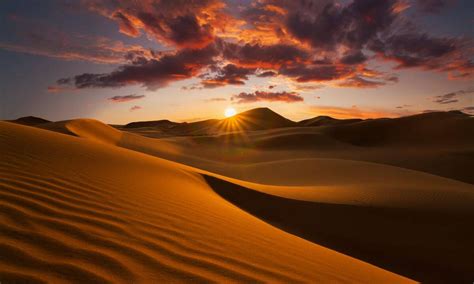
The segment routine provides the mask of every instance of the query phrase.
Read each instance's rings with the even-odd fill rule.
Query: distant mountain
[[[337,125],[348,124],[362,121],[362,119],[338,119],[327,116],[318,116],[316,117],[304,120],[298,122],[298,125],[303,126],[320,126]]]
[[[258,108],[240,113],[232,117],[224,119],[212,119],[201,121],[187,123],[187,122],[179,123],[166,120],[148,121],[132,122],[122,127],[125,129],[152,128],[160,130],[170,135],[198,135],[215,134],[224,132],[241,131],[249,131],[288,127],[297,126],[296,122],[290,120],[267,108]]]
[[[230,118],[225,119],[228,120],[236,120],[240,121],[243,125],[242,125],[245,130],[259,130],[277,128],[296,126],[296,122],[290,120],[284,117],[268,108],[256,108],[238,114]]]
[[[163,129],[161,128],[167,129],[171,128],[179,124],[181,123],[178,123],[174,122],[164,119],[166,120],[146,121],[132,122],[125,125],[124,128],[136,128],[151,127],[158,128]]]
[[[322,129],[322,132],[340,141],[361,146],[394,145],[446,145],[450,144],[463,145],[474,145],[474,117],[458,111],[450,111],[448,112],[432,112],[397,118],[390,119],[386,118],[366,120],[350,124],[338,125]]]
[[[51,121],[41,118],[33,116],[25,116],[27,117],[22,117],[15,120],[10,120],[10,122],[16,123],[24,125],[34,126],[51,122]]]
[[[474,145],[474,117],[459,111],[439,112],[432,112],[397,118],[385,118],[365,120],[357,119],[337,119],[327,116],[320,116],[296,122],[290,120],[267,108],[255,108],[224,119],[212,119],[188,123],[186,122],[180,123],[167,120],[146,121],[132,122],[123,126],[113,126],[119,129],[134,132],[139,134],[156,138],[174,136],[197,136],[221,134],[227,134],[235,132],[280,129],[272,135],[278,137],[278,144],[284,144],[295,139],[302,139],[301,132],[298,128],[307,129],[303,136],[311,143],[318,144],[325,137],[336,143],[341,142],[363,147],[378,146],[412,146],[457,145],[461,147]],[[43,128],[64,133],[70,134],[64,127],[64,122],[52,122],[35,116],[27,116],[9,122]],[[296,130],[298,135],[293,134]],[[290,128],[286,130],[282,128]]]
[[[290,120],[267,108],[255,108],[225,119],[212,119],[189,123],[179,123],[166,120],[133,122],[126,125],[122,129],[140,132],[140,129],[153,128],[162,132],[163,136],[207,135],[243,131],[250,131],[294,127],[312,127],[319,128],[318,132],[342,142],[360,146],[365,146],[409,144],[441,145],[446,143],[455,144],[463,144],[474,143],[474,117],[468,115],[459,111],[425,113],[411,116],[390,119],[385,118],[365,120],[359,119],[338,119],[327,116],[320,116],[296,122]]]

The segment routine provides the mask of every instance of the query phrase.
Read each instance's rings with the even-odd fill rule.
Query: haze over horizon
[[[0,80],[1,92],[0,120],[32,115],[55,121],[80,117],[88,117],[111,123],[164,119],[190,121],[224,117],[224,110],[230,106],[239,112],[258,107],[267,107],[295,121],[325,114],[338,118],[370,118],[403,116],[434,110],[459,110],[474,114],[473,53],[473,2],[468,0],[379,0],[338,1],[232,0],[175,1],[120,1],[98,0],[64,1],[31,1],[21,0],[0,2],[1,24],[0,59],[3,63]]]

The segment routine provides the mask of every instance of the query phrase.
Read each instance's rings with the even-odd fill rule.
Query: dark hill
[[[33,116],[25,116],[27,117],[22,117],[15,120],[11,120],[10,122],[21,124],[23,125],[34,126],[51,122],[51,121],[41,118]]]

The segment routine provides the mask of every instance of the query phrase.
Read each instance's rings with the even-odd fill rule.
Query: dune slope
[[[367,261],[373,264],[418,280],[433,282],[437,280],[446,281],[451,279],[466,280],[470,272],[469,260],[474,251],[470,241],[474,236],[470,224],[474,216],[474,186],[462,182],[397,167],[359,161],[322,158],[290,159],[292,152],[288,151],[287,160],[273,160],[268,162],[246,163],[244,159],[252,156],[247,151],[238,164],[199,159],[189,156],[189,152],[178,143],[162,144],[173,140],[151,139],[124,132],[117,145],[156,156],[170,158],[184,163],[198,165],[202,170],[194,170],[205,175],[215,191],[238,206],[280,228],[314,242]],[[251,138],[253,145],[266,141],[276,144],[282,132],[288,137],[297,137],[292,143],[281,143],[295,145],[302,130],[312,133],[308,128],[293,128],[253,133]],[[192,138],[201,145],[225,145],[231,150],[244,143],[246,138],[239,134],[228,134],[215,137]],[[315,139],[323,146],[347,148],[349,145],[337,145],[323,137]],[[70,128],[80,136],[89,139],[96,139],[92,132]],[[235,190],[222,189],[223,181],[231,182]],[[103,135],[114,133],[114,129],[104,126]],[[82,128],[95,127],[84,121]],[[163,149],[170,149],[175,146],[175,151],[166,153]],[[219,178],[216,184],[210,176]],[[198,151],[203,156],[207,156],[202,151]],[[219,172],[227,176],[215,175]],[[436,271],[432,272],[432,267],[437,267]],[[456,241],[445,241],[449,238]]]
[[[198,172],[179,164],[120,148],[102,141],[90,140],[9,123],[1,122],[0,127],[0,196],[0,239],[0,280],[5,281],[106,283],[111,282],[125,283],[193,281],[197,282],[224,281],[255,282],[324,282],[333,281],[394,283],[410,281],[405,278],[291,235],[262,221],[228,202],[213,191]]]
[[[472,243],[474,236],[474,230],[471,225],[474,218],[474,210],[472,209],[472,193],[466,197],[471,197],[465,204],[470,204],[471,208],[465,208],[460,213],[455,206],[441,210],[419,206],[408,208],[385,206],[371,200],[383,196],[385,192],[373,193],[361,187],[350,194],[343,192],[339,203],[317,201],[340,195],[339,191],[346,191],[345,188],[335,188],[330,191],[325,191],[305,200],[301,196],[298,200],[290,198],[283,198],[285,192],[275,195],[264,192],[275,192],[275,189],[262,187],[259,192],[225,180],[205,175],[206,179],[215,191],[226,199],[252,214],[286,231],[327,247],[369,262],[383,268],[425,283],[468,283],[474,276],[474,266],[471,261],[474,250]],[[418,194],[418,203],[423,203],[423,194]],[[388,199],[398,199],[387,191]],[[350,202],[355,198],[357,202]],[[313,190],[307,187],[306,191]]]

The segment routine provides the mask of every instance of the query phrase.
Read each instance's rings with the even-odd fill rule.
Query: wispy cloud
[[[445,94],[436,96],[433,98],[433,102],[440,104],[448,104],[455,103],[459,102],[460,98],[464,95],[472,93],[474,93],[474,89],[470,89],[468,90],[461,90]]]
[[[243,92],[232,96],[231,100],[239,104],[244,103],[252,103],[261,101],[274,102],[280,102],[291,103],[300,102],[304,100],[298,93],[292,92],[275,92],[257,91],[253,93],[247,93]]]
[[[129,110],[130,112],[137,111],[143,109],[143,107],[135,105],[136,106],[131,107]]]
[[[127,102],[141,99],[145,97],[145,95],[138,95],[132,94],[130,95],[118,96],[114,96],[110,98],[108,98],[109,101],[116,102],[116,103]]]

